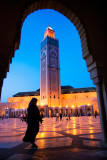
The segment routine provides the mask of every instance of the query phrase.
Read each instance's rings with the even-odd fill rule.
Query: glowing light
[[[67,105],[66,108],[68,107]]]
[[[49,26],[46,30],[44,34],[44,39],[47,35],[48,36],[55,39],[55,33],[53,29]]]
[[[43,103],[41,103],[41,106],[43,106]]]
[[[73,135],[76,135],[77,133],[76,129],[73,129]]]
[[[93,133],[93,130],[91,128],[90,133]]]
[[[71,107],[74,108],[74,106]]]
[[[89,103],[88,106],[90,105]]]
[[[54,109],[54,106],[53,107]]]
[[[44,136],[44,132],[41,133],[41,138],[45,137]]]
[[[76,128],[76,124],[74,122],[73,127],[74,128]]]
[[[69,127],[67,123],[67,125],[67,130]]]
[[[58,107],[61,108],[61,106]]]

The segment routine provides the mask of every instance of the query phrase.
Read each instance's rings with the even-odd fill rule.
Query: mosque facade
[[[5,116],[12,117],[18,117],[22,114],[27,114],[27,111],[28,105],[30,101],[34,97],[38,99],[38,103],[37,104],[41,114],[45,117],[51,117],[56,116],[57,113],[62,113],[63,117],[69,114],[72,116],[81,116],[92,115],[96,112],[99,114],[98,106],[96,89],[94,87],[80,88],[74,88],[71,86],[61,86],[60,83],[60,73],[59,52],[59,42],[55,37],[55,33],[53,29],[49,26],[44,33],[44,38],[41,43],[41,53],[40,51],[41,56],[41,60],[40,89],[34,92],[21,92],[16,94],[9,98],[7,103],[1,103],[0,106],[0,115],[5,114]]]

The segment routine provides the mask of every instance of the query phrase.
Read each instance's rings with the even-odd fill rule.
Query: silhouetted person
[[[97,115],[97,114],[96,110],[95,113],[95,119]]]
[[[24,135],[23,141],[26,142],[30,142],[32,143],[32,147],[38,148],[38,147],[35,143],[35,138],[39,131],[39,122],[43,123],[42,122],[42,118],[41,118],[39,110],[36,104],[37,104],[37,100],[36,98],[32,98],[32,99],[29,104],[29,106],[27,112],[28,112],[27,115],[27,121],[28,125],[25,136]]]
[[[4,115],[3,113],[2,120],[3,120],[5,116]]]
[[[60,122],[62,119],[62,113],[60,113]]]
[[[56,116],[56,121],[59,120],[59,113],[57,111]]]
[[[70,117],[70,112],[69,115],[69,120],[71,120]]]

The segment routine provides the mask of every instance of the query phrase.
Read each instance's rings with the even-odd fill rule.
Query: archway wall
[[[0,11],[2,16],[1,19],[1,23],[2,25],[0,27],[2,27],[1,31],[1,36],[0,57],[0,75],[1,77],[0,82],[0,86],[2,86],[3,81],[2,81],[6,76],[6,74],[9,70],[9,65],[12,61],[12,57],[14,57],[15,50],[19,48],[21,31],[21,28],[25,19],[28,15],[34,11],[41,9],[53,9],[61,13],[67,17],[75,26],[77,29],[81,39],[82,48],[83,54],[83,58],[87,59],[86,60],[87,65],[89,68],[89,65],[93,64],[88,70],[92,69],[97,64],[100,68],[102,64],[102,61],[101,63],[102,57],[103,57],[101,53],[105,53],[106,52],[105,47],[106,49],[106,38],[105,34],[106,30],[106,25],[102,26],[105,21],[105,14],[103,14],[104,10],[104,6],[99,2],[89,2],[89,3],[82,0],[77,2],[73,1],[69,1],[63,0],[64,1],[58,0],[31,0],[25,1],[24,0],[17,2],[13,3],[3,4],[0,5],[1,9]],[[6,11],[4,14],[4,9]],[[104,47],[101,47],[101,43],[102,45]],[[97,58],[97,63],[96,61]]]
[[[5,5],[0,7],[5,7],[5,11],[6,9],[8,14],[8,20],[7,18],[3,11],[3,18],[1,19],[5,20],[2,24],[2,31],[3,31],[1,35],[2,41],[2,45],[0,55],[1,60],[0,63],[1,64],[0,71],[0,75],[1,77],[0,82],[2,87],[3,80],[6,76],[7,71],[9,71],[9,65],[12,60],[12,56],[14,56],[14,54],[15,50],[19,48],[21,31],[21,28],[25,19],[28,15],[34,11],[41,9],[47,9],[47,8],[56,10],[64,15],[74,24],[77,29],[81,39],[81,44],[83,53],[83,57],[86,61],[86,64],[90,73],[91,77],[96,85],[102,78],[102,61],[100,60],[104,60],[103,56],[102,56],[105,52],[106,45],[105,42],[105,34],[104,34],[106,31],[104,26],[103,25],[104,14],[101,12],[103,10],[103,6],[99,3],[98,2],[88,3],[83,1],[76,3],[78,2],[72,1],[66,1],[66,0],[62,2],[60,0],[54,1],[56,0],[48,0],[44,1],[40,0],[30,0],[26,2],[23,0],[22,1],[17,3]],[[103,67],[103,74],[105,73],[106,76],[106,73]],[[1,12],[4,9],[2,8]],[[105,83],[105,87],[107,86]],[[105,76],[104,81],[106,78]],[[104,62],[103,65],[105,65]]]
[[[106,1],[104,2],[100,1],[94,2],[88,2],[83,0],[79,1],[61,0],[23,0],[19,1],[15,1],[15,2],[10,1],[6,3],[6,2],[1,1],[0,4],[0,23],[1,21],[0,30],[1,31],[0,38],[0,98],[1,96],[1,91],[3,83],[3,79],[6,77],[7,73],[9,70],[9,66],[12,61],[12,57],[14,57],[15,50],[19,48],[21,31],[21,28],[26,17],[26,16],[34,11],[41,9],[53,9],[61,13],[67,17],[76,27],[80,36],[83,54],[83,58],[86,60],[86,64],[89,72],[90,72],[90,76],[93,81],[94,84],[96,84],[97,93],[99,109],[101,117],[101,122],[105,139],[107,140],[107,133],[106,129],[107,123],[107,68],[107,53],[106,55],[107,49],[107,43],[106,39],[107,33],[107,25],[106,21],[107,17],[106,10]]]
[[[102,128],[102,129],[105,133],[104,133],[106,136],[102,136],[107,138],[107,132],[107,131],[104,131],[106,129],[107,121],[107,80],[106,59],[106,49],[107,51],[106,42],[106,36],[104,35],[107,35],[106,26],[104,25],[106,17],[104,13],[104,7],[101,2],[98,2],[88,3],[84,1],[74,2],[76,1],[66,1],[66,0],[62,2],[59,0],[49,0],[45,1],[39,0],[35,2],[28,5],[24,12],[21,24],[22,25],[24,20],[28,14],[36,10],[41,9],[50,8],[48,9],[53,9],[61,13],[67,17],[75,26],[80,36],[83,55],[83,57],[86,61],[87,68],[90,73],[90,76],[96,86],[98,99],[99,108],[101,117],[100,117]]]
[[[25,19],[28,15],[34,11],[41,9],[53,9],[61,13],[67,17],[75,26],[80,36],[83,55],[83,57],[86,61],[86,64],[89,72],[94,84],[98,85],[97,90],[99,90],[99,82],[101,85],[100,89],[103,88],[103,97],[105,105],[107,104],[107,83],[106,78],[107,80],[106,59],[106,52],[107,48],[106,41],[106,37],[107,33],[105,21],[106,18],[105,5],[100,2],[92,2],[87,3],[86,1],[82,0],[77,2],[73,1],[69,1],[63,0],[64,1],[58,0],[31,0],[25,1],[23,0],[18,2],[13,3],[3,4],[0,5],[1,26],[1,34],[0,55],[0,91],[1,91],[3,80],[6,76],[6,75],[9,70],[9,65],[12,61],[12,57],[14,57],[15,50],[19,48],[21,31],[21,28]],[[107,112],[107,107],[105,109]],[[5,10],[6,12],[3,11]]]

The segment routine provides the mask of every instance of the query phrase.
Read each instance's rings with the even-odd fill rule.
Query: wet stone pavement
[[[38,145],[38,149],[35,149],[31,148],[31,144],[29,143],[23,143],[22,139],[24,136],[27,126],[28,125],[24,122],[20,121],[21,120],[16,118],[12,118],[1,120],[0,118],[0,160],[72,160],[84,160],[82,159],[89,160],[103,160],[107,159],[107,150],[101,147],[100,143],[102,139],[100,123],[99,115],[97,118],[93,118],[92,116],[88,117],[84,116],[85,117],[71,117],[71,120],[67,120],[65,116],[64,118],[63,116],[62,121],[58,120],[56,122],[56,118],[44,118],[43,124],[40,125],[40,131],[37,136],[36,139],[36,144]]]

